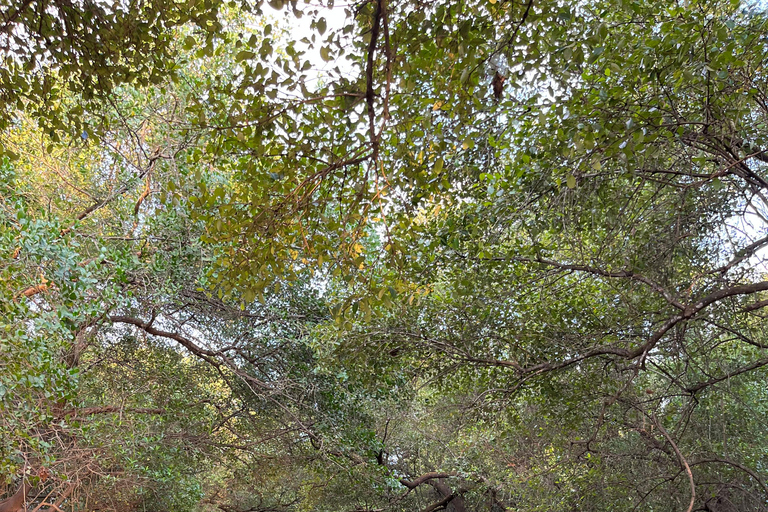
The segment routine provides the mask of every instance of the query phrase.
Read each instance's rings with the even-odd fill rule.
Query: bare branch
[[[699,391],[710,386],[747,372],[768,365],[768,357],[766,357],[727,373],[719,377],[715,377],[698,383],[685,389],[689,393],[694,394]]]
[[[663,426],[654,415],[652,419],[661,433],[665,437],[672,447],[676,454],[681,464],[684,468],[688,476],[691,490],[691,497],[689,505],[686,512],[692,512],[695,502],[696,493],[695,488],[695,482],[689,465],[677,445]]]
[[[177,342],[194,354],[212,364],[218,367],[219,363],[214,358],[219,355],[217,352],[203,348],[198,345],[188,338],[175,333],[164,331],[151,326],[151,322],[145,322],[140,319],[128,316],[113,315],[108,317],[111,322],[116,323],[123,323],[133,325],[141,329],[150,334],[171,339]]]
[[[768,244],[768,235],[743,248],[737,251],[734,258],[726,264],[710,272],[711,273],[717,273],[724,274],[740,263],[752,256],[756,251]]]
[[[758,474],[749,468],[737,462],[726,459],[718,458],[711,458],[707,459],[704,459],[691,463],[690,466],[712,463],[720,463],[732,466],[746,473],[754,479],[762,488],[765,492],[765,496],[768,496],[768,485],[762,480]]]
[[[676,299],[662,286],[650,279],[634,272],[630,270],[610,271],[585,265],[567,264],[539,257],[535,259],[527,258],[516,258],[517,261],[536,263],[540,263],[560,269],[583,272],[603,277],[612,278],[626,278],[644,283],[658,293],[662,295],[669,304],[681,310],[685,310],[685,306]]]

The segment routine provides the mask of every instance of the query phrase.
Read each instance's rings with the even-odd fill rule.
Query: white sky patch
[[[332,74],[334,69],[338,68],[341,74],[345,76],[354,74],[354,66],[350,61],[347,54],[339,57],[332,50],[330,60],[323,58],[324,48],[331,47],[325,40],[332,35],[337,35],[348,44],[342,44],[347,48],[351,47],[352,39],[355,35],[355,31],[345,35],[342,30],[346,25],[354,23],[349,4],[331,6],[317,5],[311,7],[317,10],[317,15],[309,14],[298,18],[291,14],[285,14],[283,25],[287,31],[288,40],[297,41],[296,49],[305,52],[305,58],[313,65],[307,73],[306,84],[310,90],[317,89],[324,79]],[[325,30],[321,36],[317,26],[318,22],[325,25]]]

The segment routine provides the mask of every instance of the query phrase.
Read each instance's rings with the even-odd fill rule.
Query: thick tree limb
[[[26,475],[22,475],[22,480],[17,491],[10,497],[4,500],[0,501],[0,512],[21,512],[27,509],[25,505],[30,492],[34,486],[29,481]],[[42,467],[38,470],[37,475],[43,483],[45,481],[49,478],[49,473],[47,469]]]
[[[422,510],[425,512],[433,512],[437,510],[445,509],[449,503],[457,497],[457,494],[451,493],[440,500],[436,502],[431,504]]]
[[[430,472],[422,475],[418,477],[411,481],[409,481],[403,478],[399,480],[401,484],[408,488],[412,490],[421,485],[427,482],[432,479],[448,478],[456,475],[456,473],[434,472]]]
[[[768,306],[768,299],[764,300],[761,300],[749,305],[742,308],[741,312],[746,313],[755,311],[763,308],[767,306]]]
[[[26,478],[24,478],[18,489],[12,496],[0,502],[0,512],[19,512],[23,509],[29,492],[32,488],[32,486]]]
[[[63,512],[60,506],[64,501],[71,493],[75,489],[76,485],[71,483],[64,492],[60,494],[54,503],[49,503],[46,501],[44,501],[37,506],[32,512],[36,512],[40,510],[40,512]],[[46,509],[41,509],[44,506],[51,507]]]
[[[455,492],[445,483],[439,479],[432,479],[427,482],[444,498],[439,502],[435,503],[426,508],[424,512],[448,508],[447,507],[449,502],[452,506],[455,512],[466,512],[466,509],[463,497],[461,496],[464,491],[460,489],[459,491]]]

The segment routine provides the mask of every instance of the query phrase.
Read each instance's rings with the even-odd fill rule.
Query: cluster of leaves
[[[174,72],[175,59],[173,52],[176,28],[190,25],[210,41],[221,28],[218,14],[221,3],[212,0],[173,2],[154,1],[110,4],[102,2],[84,2],[77,5],[67,1],[26,0],[19,2],[4,1],[1,5],[0,43],[3,65],[0,71],[0,127],[5,128],[12,124],[13,111],[23,111],[35,117],[50,133],[55,142],[62,133],[88,136],[82,117],[88,110],[106,99],[115,88],[126,83],[146,84],[162,82],[168,74]],[[77,91],[80,95],[73,101],[70,91]]]

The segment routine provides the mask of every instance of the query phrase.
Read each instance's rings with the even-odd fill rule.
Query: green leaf
[[[243,51],[238,52],[236,56],[235,55],[235,60],[239,62],[245,60],[249,60],[254,58],[256,54],[252,52],[247,50],[243,50]]]
[[[433,170],[434,173],[437,174],[441,173],[443,169],[444,162],[442,157],[439,157],[435,162]]]

